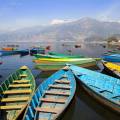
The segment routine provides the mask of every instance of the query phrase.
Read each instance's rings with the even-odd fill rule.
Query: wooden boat
[[[111,55],[106,55],[102,56],[103,60],[111,62],[120,62],[120,54],[113,54]]]
[[[78,67],[73,65],[71,65],[70,68],[73,72],[77,79],[85,90],[93,97],[101,103],[110,108],[111,108],[111,110],[115,111],[119,113],[120,113],[120,101],[119,103],[120,99],[120,79],[115,78],[107,75],[103,74],[93,71],[83,68]]]
[[[30,49],[30,53],[31,55],[41,53],[39,54],[44,54],[45,53],[45,49],[40,47],[37,47]]]
[[[19,53],[15,50],[5,51],[7,50],[0,50],[0,56],[5,56],[18,54]]]
[[[79,62],[84,61],[88,60],[86,61],[97,60],[102,60],[99,58],[41,58],[37,59],[34,59],[33,62],[38,63],[48,63],[46,62],[50,63],[48,62],[55,62],[53,63],[57,62],[55,63],[60,62]]]
[[[2,50],[7,51],[12,51],[17,49],[13,47],[12,47],[3,47]]]
[[[73,73],[67,67],[65,68],[60,70],[55,73],[42,83],[40,84],[32,98],[32,99],[26,111],[26,113],[24,117],[24,120],[44,120],[55,120],[59,118],[60,116],[68,106],[72,100],[74,96],[76,88],[76,82]]]
[[[0,117],[1,120],[15,120],[19,118],[21,114],[25,109],[27,106],[29,101],[30,101],[33,94],[35,90],[35,86],[36,87],[34,78],[31,72],[28,68],[27,66],[23,66],[14,73],[9,76],[0,86]]]
[[[108,73],[113,75],[119,78],[120,78],[120,65],[109,62],[104,61],[102,62],[104,66],[104,68]]]
[[[97,63],[97,61],[93,59],[88,59],[84,60],[86,59],[81,59],[80,61],[68,62],[59,62],[45,63],[40,63],[35,65],[35,68],[38,69],[42,70],[43,71],[56,71],[60,69],[66,65],[66,63],[77,65],[79,66],[88,68],[95,67]]]
[[[85,56],[80,55],[82,56],[74,56],[70,55],[72,56],[66,55],[67,56],[62,56],[58,55],[60,56],[55,55],[43,54],[35,54],[34,56],[37,58],[83,58]]]
[[[49,55],[59,56],[60,57],[73,58],[80,58],[85,56],[82,55],[68,55],[59,53],[53,52],[48,52]]]

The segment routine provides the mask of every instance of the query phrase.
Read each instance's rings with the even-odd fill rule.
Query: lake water
[[[68,108],[64,114],[61,119],[64,120],[120,120],[120,115],[117,114],[109,110],[100,104],[92,98],[82,89],[78,83],[77,84],[77,89],[76,94],[71,104]],[[106,49],[103,45],[97,44],[83,44],[82,43],[81,48],[76,48],[74,47],[75,43],[64,43],[58,42],[56,43],[9,43],[9,46],[11,44],[15,44],[19,45],[19,48],[29,48],[33,46],[41,46],[45,47],[48,45],[52,46],[51,47],[51,51],[54,51],[62,53],[71,54],[82,54],[91,57],[99,57],[105,52],[109,49],[107,47]],[[32,62],[33,56],[29,56],[29,55],[21,57],[20,55],[16,55],[12,56],[8,56],[2,57],[1,56],[0,61],[3,61],[3,63],[4,64],[0,65],[0,83],[7,78],[8,75],[13,72],[21,66],[24,65],[26,65],[31,68],[32,72],[36,79],[36,84],[38,85],[46,78],[41,78],[40,76],[41,71],[37,70],[34,69],[34,63]],[[8,45],[8,43],[1,43],[0,46],[1,47]],[[102,67],[101,68],[102,70]]]

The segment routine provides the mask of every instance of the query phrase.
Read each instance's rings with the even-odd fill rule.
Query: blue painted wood
[[[71,70],[64,70],[62,69],[55,73],[42,83],[39,86],[34,94],[32,98],[32,100],[29,104],[28,108],[27,108],[24,116],[24,120],[30,120],[37,119],[35,120],[40,119],[38,120],[43,119],[49,120],[53,119],[51,120],[58,118],[60,114],[64,111],[71,101],[75,93],[76,87],[76,82],[73,74]],[[34,109],[38,107],[53,107],[50,109],[54,109],[54,107],[61,108],[61,109],[58,114],[49,113],[45,112],[39,112]],[[65,98],[66,100],[66,102],[61,104],[61,103],[45,102],[40,100],[40,98],[45,98],[45,97],[49,98],[50,97],[59,99],[60,98]],[[53,95],[49,95],[45,94],[45,90],[46,92],[47,90],[58,91],[70,92],[70,95],[66,96]],[[66,86],[71,86],[70,90],[66,89],[61,89],[51,88],[48,86],[52,84]],[[63,80],[66,79],[70,81],[70,84],[64,84],[56,83],[55,80]],[[64,74],[67,77],[63,77]]]
[[[89,90],[87,91],[90,91],[97,96],[99,96],[101,100],[106,101],[106,105],[110,107],[114,110],[120,113],[120,102],[117,101],[120,101],[120,79],[115,78],[104,74],[100,73],[94,71],[79,67],[71,65],[70,68],[73,72],[77,78],[80,82],[81,83]]]
[[[106,55],[102,56],[103,60],[111,62],[120,62],[120,54],[113,54],[111,55]]]

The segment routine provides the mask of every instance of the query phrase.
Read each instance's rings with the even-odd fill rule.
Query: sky
[[[25,27],[29,27],[41,25],[48,25],[56,23],[61,23],[65,21],[70,21],[80,19],[84,17],[89,17],[94,18],[99,20],[110,21],[120,21],[120,12],[119,14],[120,8],[120,0],[0,0],[0,30],[11,30],[20,29]]]

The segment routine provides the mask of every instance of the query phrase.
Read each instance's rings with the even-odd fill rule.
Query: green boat
[[[59,53],[53,52],[48,52],[49,55],[58,56],[59,57],[72,58],[83,58],[85,56],[81,55],[68,55]]]
[[[40,63],[35,65],[35,68],[38,69],[42,70],[43,71],[56,71],[64,67],[67,63],[71,64],[76,65],[87,68],[92,68],[90,67],[96,66],[97,62],[95,59],[86,59],[82,60],[82,59],[78,61],[63,62],[59,62],[55,63],[57,62],[49,63]]]
[[[63,56],[58,55],[54,55],[44,54],[35,54],[34,56],[39,59],[40,58],[83,58],[85,56],[80,55],[82,56],[79,55],[78,57],[77,55],[75,56],[70,55],[72,56],[69,55],[63,55],[65,56],[61,55]]]
[[[27,66],[23,66],[14,73],[9,76],[0,86],[0,119],[3,120],[13,120],[20,119],[21,115],[24,111],[28,104],[31,99],[32,96],[35,90],[36,85],[35,84],[35,80],[31,72],[28,68]]]

